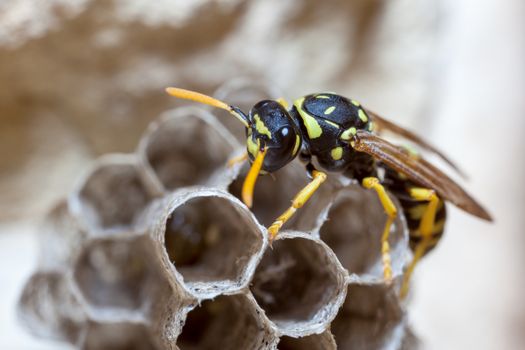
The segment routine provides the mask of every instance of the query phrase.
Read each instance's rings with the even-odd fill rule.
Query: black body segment
[[[313,94],[305,96],[302,105],[302,109],[310,115],[320,119],[323,119],[338,124],[344,129],[351,127],[355,127],[358,129],[365,129],[368,124],[368,117],[358,102],[354,101],[342,96],[331,93],[322,93],[318,94]]]
[[[353,150],[349,143],[357,130],[371,130],[372,124],[366,112],[357,102],[332,93],[320,93],[305,96],[295,101],[290,114],[299,123],[303,136],[304,151],[317,158],[320,166],[327,171],[340,172],[346,172],[350,174],[355,174],[358,180],[375,174],[373,157],[363,154],[359,154]],[[353,166],[357,167],[350,170]]]

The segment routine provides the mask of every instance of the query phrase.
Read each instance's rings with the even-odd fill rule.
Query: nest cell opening
[[[353,185],[340,190],[327,215],[327,219],[320,228],[320,237],[336,254],[340,262],[350,273],[375,279],[382,280],[383,276],[383,268],[381,252],[381,237],[387,217],[374,190],[366,190],[357,185]],[[393,198],[398,208],[398,215],[392,227],[389,240],[391,251],[392,265],[394,276],[401,274],[406,260],[406,255],[408,251],[406,226],[402,216],[402,209],[397,205],[397,201]]]
[[[406,326],[403,323],[403,313],[396,295],[393,289],[383,284],[362,285],[356,284],[350,284],[348,288],[348,296],[345,303],[332,323],[331,329],[337,344],[337,349],[351,349],[364,350],[385,349],[390,344],[403,342],[404,332],[398,332],[397,330]]]
[[[92,228],[109,229],[119,229],[123,230],[132,229],[140,215],[153,197],[147,187],[141,176],[140,171],[135,164],[125,163],[102,164],[92,172],[78,193],[81,206],[80,211]]]
[[[29,328],[33,333],[39,336],[65,340],[74,343],[79,339],[83,327],[85,323],[85,315],[80,304],[71,292],[67,279],[62,274],[55,272],[41,272],[33,275],[24,288],[19,303],[19,314],[20,318]]]
[[[209,196],[193,198],[176,208],[167,219],[165,227],[165,248],[170,259],[179,273],[183,276],[185,284],[194,292],[198,292],[198,285],[203,282],[238,281],[243,277],[248,263],[253,256],[259,252],[263,244],[263,236],[256,223],[252,220],[247,211],[243,214],[238,206],[227,199],[220,197]]]
[[[146,326],[140,323],[129,323],[125,322],[119,323],[99,323],[91,322],[88,327],[88,330],[85,336],[84,343],[81,348],[84,350],[98,350],[102,349],[121,350],[160,350],[160,347],[156,344],[155,339]]]
[[[160,283],[160,274],[156,271],[157,265],[153,264],[147,252],[146,238],[131,240],[97,240],[87,246],[78,260],[74,268],[74,280],[87,303],[99,313],[110,312],[117,310],[128,312],[141,311],[142,307],[151,296],[150,292]]]
[[[226,130],[220,131],[222,127],[218,121],[214,123],[199,117],[195,112],[189,112],[182,114],[174,115],[160,121],[156,127],[144,140],[143,153],[146,162],[151,168],[166,190],[172,190],[180,187],[205,184],[220,170],[225,166],[234,149],[232,142],[229,138]]]
[[[207,300],[203,302],[188,314],[181,333],[177,340],[177,345],[181,350],[212,349],[254,349],[265,348],[273,341],[263,317],[250,299],[243,295],[226,296],[222,295],[212,300]]]
[[[293,199],[296,195],[309,181],[304,166],[297,162],[293,162],[274,173],[261,176],[258,177],[254,191],[252,211],[260,223],[266,227],[270,226],[276,218],[280,215],[290,206]],[[317,219],[319,215],[329,202],[333,188],[331,182],[325,182],[305,205],[288,221],[284,227],[286,229],[308,231],[314,229]],[[241,199],[242,186],[249,167],[245,165],[241,174],[230,184],[228,191],[237,198]]]
[[[335,271],[334,262],[330,260],[324,247],[310,239],[300,238],[274,240],[273,248],[266,251],[255,273],[251,286],[251,290],[255,298],[268,317],[280,327],[284,329],[294,324],[316,321],[322,309],[335,300],[342,289],[341,282]],[[322,317],[329,318],[329,314]]]

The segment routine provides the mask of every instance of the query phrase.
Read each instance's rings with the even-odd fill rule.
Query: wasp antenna
[[[165,89],[167,93],[172,96],[183,99],[190,100],[226,110],[229,112],[242,122],[245,127],[249,127],[248,118],[239,108],[229,105],[224,102],[209,96],[196,92],[184,89],[173,87],[169,87]]]

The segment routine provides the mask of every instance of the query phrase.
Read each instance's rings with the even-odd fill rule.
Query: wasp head
[[[263,171],[271,173],[281,168],[293,160],[299,151],[301,144],[301,138],[299,128],[293,119],[287,111],[279,102],[271,100],[263,100],[254,105],[250,111],[249,116],[249,125],[247,129],[247,150],[251,162],[254,161],[258,153],[265,150],[266,152],[262,166]]]
[[[194,101],[222,109],[228,111],[246,127],[247,139],[247,152],[252,165],[244,181],[242,193],[243,201],[250,207],[252,203],[253,191],[257,177],[261,171],[271,173],[281,168],[293,160],[299,151],[302,141],[299,127],[281,103],[271,100],[263,100],[254,105],[248,116],[238,108],[209,96],[193,91],[169,86],[166,90],[170,95],[180,98]]]

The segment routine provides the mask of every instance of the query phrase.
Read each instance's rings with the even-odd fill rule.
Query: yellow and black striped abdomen
[[[409,231],[410,246],[413,252],[422,240],[422,237],[419,231],[419,228],[423,215],[429,204],[428,202],[417,201],[410,197],[408,191],[402,194],[396,194],[399,200],[406,218],[407,224]],[[446,221],[446,204],[440,199],[438,206],[434,223],[432,228],[432,232],[429,244],[425,254],[431,250],[436,246],[443,234]]]

